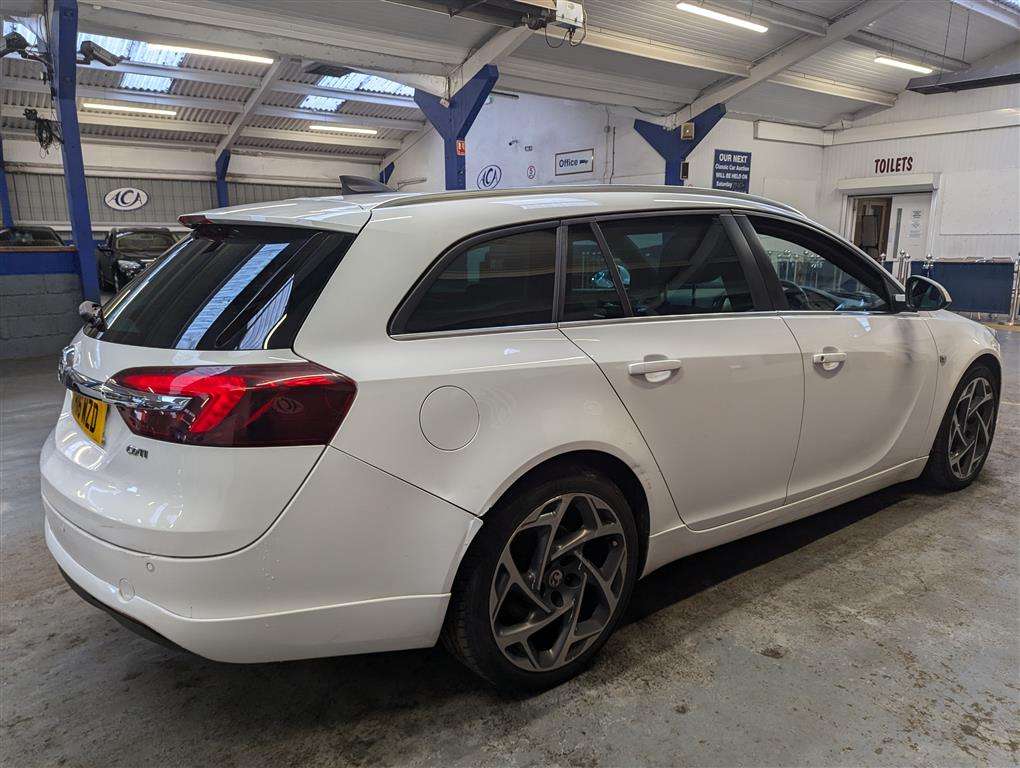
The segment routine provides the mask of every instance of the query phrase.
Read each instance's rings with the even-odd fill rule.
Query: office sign
[[[132,187],[124,187],[112,190],[105,195],[104,200],[105,205],[112,209],[120,211],[131,211],[139,209],[148,203],[149,195],[143,190]]]
[[[712,188],[747,193],[749,188],[751,161],[751,152],[717,149],[714,154]]]
[[[579,150],[560,153],[555,154],[555,175],[567,175],[589,173],[594,171],[594,149]]]

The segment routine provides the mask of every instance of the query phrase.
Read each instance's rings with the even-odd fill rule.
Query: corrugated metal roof
[[[791,70],[840,83],[860,86],[892,93],[903,91],[908,81],[915,73],[874,62],[876,55],[875,50],[844,41],[836,44],[794,66]]]
[[[704,18],[678,10],[676,0],[585,0],[584,7],[590,27],[628,35],[637,38],[745,60],[757,59],[798,37],[800,32],[773,24],[765,34],[739,28],[732,25]],[[733,14],[739,16],[747,15],[750,2],[732,2]]]
[[[869,25],[868,31],[928,50],[937,54],[945,52],[948,56],[972,62],[1006,46],[1020,41],[1020,33],[981,14],[973,12],[948,0],[902,0],[894,10]]]
[[[144,140],[177,140],[205,147],[219,138],[218,128],[233,121],[268,65],[152,48],[150,44],[125,38],[89,35],[87,28],[82,35],[134,60],[183,67],[193,73],[240,76],[248,81],[241,85],[84,67],[77,70],[81,86],[134,92],[164,91],[170,95],[230,102],[228,109],[172,105],[177,117],[136,129],[120,125],[85,125],[82,132],[89,136]],[[727,76],[717,72],[648,59],[590,46],[552,48],[543,35],[534,35],[501,65],[503,88],[519,87],[570,99],[572,88],[585,89],[586,99],[608,91],[623,105],[630,99],[671,109],[692,100],[698,92]],[[390,3],[303,0],[216,0],[220,7],[357,30],[393,41],[410,56],[418,45],[433,56],[465,56],[499,30],[485,23]],[[773,23],[764,35],[678,11],[674,0],[583,0],[590,27],[627,38],[746,61],[757,60],[797,38],[802,33]],[[1020,38],[1015,30],[945,0],[903,0],[896,9],[872,24],[868,30],[937,53],[973,61]],[[841,113],[860,108],[860,101],[765,83],[730,101],[729,110],[813,125],[825,125]],[[911,73],[874,63],[876,49],[843,41],[791,68],[818,80],[896,93],[903,89]],[[382,156],[390,150],[301,142],[310,125],[322,116],[309,109],[302,117],[251,115],[246,125],[295,132],[288,140],[241,138],[237,146],[269,151],[275,148],[339,155]],[[392,106],[331,97],[308,99],[305,94],[270,90],[262,99],[263,105],[296,109],[315,103],[326,114],[424,121],[421,112],[413,106]],[[324,84],[382,94],[410,94],[412,89],[381,78],[356,73],[335,78],[304,73],[302,61],[290,60],[281,65],[280,80],[291,83]],[[2,61],[3,103],[9,107],[47,107],[49,95],[17,89],[17,78],[40,78],[40,65],[9,56]],[[780,0],[783,4],[833,20],[856,6],[860,0]],[[712,0],[731,8],[734,15],[753,15],[755,0]],[[174,120],[211,125],[209,134],[172,130]],[[2,125],[15,131],[30,127],[20,116],[5,117]],[[401,139],[407,131],[379,127],[377,139]],[[560,32],[551,30],[549,43],[555,44]],[[115,91],[100,100],[117,101]],[[248,53],[277,56],[273,53],[253,50]],[[213,48],[211,44],[196,44],[190,47]]]

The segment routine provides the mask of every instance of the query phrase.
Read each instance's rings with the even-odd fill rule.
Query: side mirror
[[[935,311],[949,306],[952,300],[950,295],[946,288],[937,282],[921,275],[911,275],[906,282],[906,303],[913,310]]]

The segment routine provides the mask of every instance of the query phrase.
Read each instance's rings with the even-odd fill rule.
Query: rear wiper
[[[101,305],[96,302],[89,300],[85,300],[79,305],[78,310],[79,315],[85,322],[89,326],[97,330],[105,330],[106,324]]]

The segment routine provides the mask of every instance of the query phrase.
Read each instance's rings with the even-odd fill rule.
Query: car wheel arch
[[[643,573],[649,542],[651,518],[648,492],[633,466],[616,454],[596,448],[566,450],[544,458],[536,463],[523,467],[505,483],[503,488],[490,503],[485,506],[481,516],[484,524],[484,516],[490,511],[514,496],[523,489],[548,477],[561,474],[565,467],[590,469],[606,477],[616,484],[627,500],[634,515],[640,547],[638,574]]]

